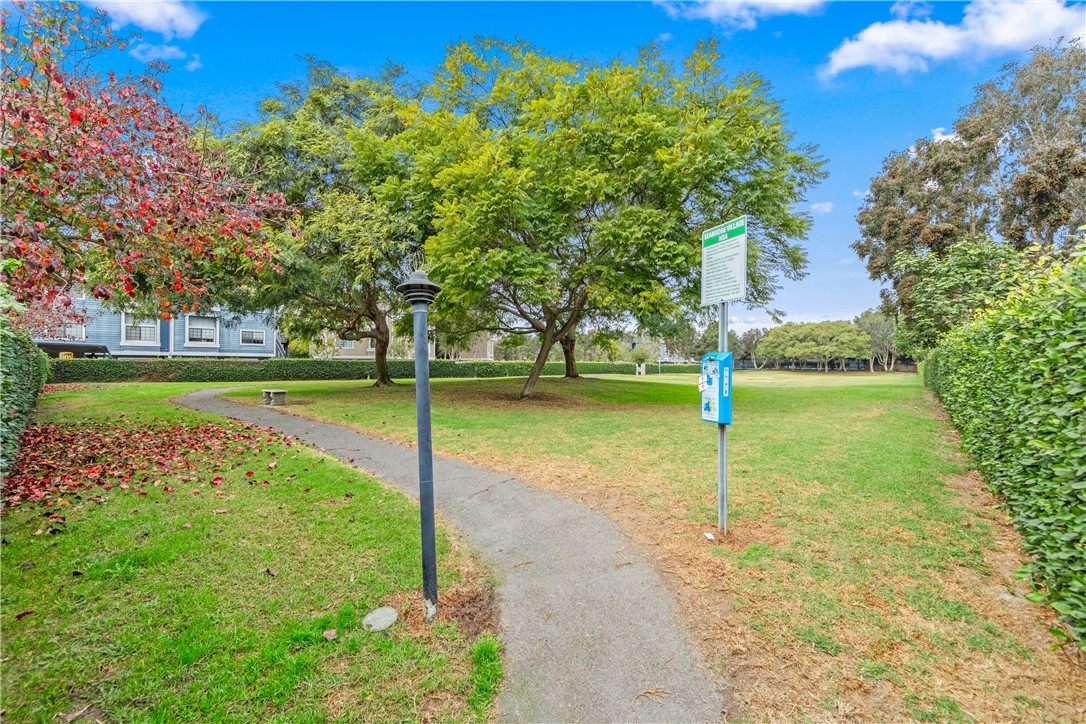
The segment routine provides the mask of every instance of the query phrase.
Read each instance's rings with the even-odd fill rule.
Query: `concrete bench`
[[[285,398],[287,391],[280,389],[263,389],[263,405],[278,406],[285,405]]]

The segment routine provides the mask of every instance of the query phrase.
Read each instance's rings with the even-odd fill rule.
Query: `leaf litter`
[[[28,503],[67,504],[66,497],[98,489],[105,491],[115,488],[144,496],[160,486],[163,493],[175,493],[177,488],[162,484],[163,478],[174,477],[188,485],[207,483],[218,487],[225,481],[221,472],[229,472],[244,463],[250,464],[255,455],[264,454],[274,458],[276,451],[266,449],[271,443],[280,443],[289,448],[293,444],[290,438],[269,430],[238,424],[203,422],[192,424],[169,424],[159,421],[138,421],[138,429],[127,419],[112,425],[76,423],[32,423],[24,433],[18,458],[2,489],[2,505],[5,510]],[[191,494],[200,495],[200,488],[191,488]],[[273,460],[267,467],[273,471],[277,463]],[[104,502],[104,498],[96,497],[94,502]],[[49,532],[62,532],[54,526]]]

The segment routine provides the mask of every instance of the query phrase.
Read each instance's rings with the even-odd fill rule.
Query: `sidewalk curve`
[[[608,517],[577,502],[528,487],[519,480],[452,459],[435,456],[435,494],[438,510],[497,568],[507,676],[498,704],[501,721],[665,722],[720,721],[723,707],[720,693],[699,668],[700,661],[676,615],[675,605],[657,574]],[[278,430],[314,445],[417,496],[417,454],[414,449],[357,433],[339,426],[218,398],[222,388],[198,391],[174,399],[179,405]]]

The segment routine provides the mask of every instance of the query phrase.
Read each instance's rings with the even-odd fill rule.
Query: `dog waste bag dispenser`
[[[732,424],[732,409],[731,396],[733,361],[732,352],[713,352],[704,356],[701,363],[701,375],[699,379],[699,389],[701,393],[701,415],[703,421],[727,425]]]

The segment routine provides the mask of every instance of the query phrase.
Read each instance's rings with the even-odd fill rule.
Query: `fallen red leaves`
[[[44,501],[48,506],[54,498],[95,488],[110,489],[114,487],[143,496],[163,483],[181,481],[219,485],[223,483],[222,471],[235,468],[244,462],[248,468],[255,455],[264,454],[275,458],[275,451],[264,448],[277,441],[290,447],[291,441],[275,432],[237,424],[218,424],[205,422],[189,425],[171,425],[155,421],[112,425],[91,424],[31,424],[24,433],[20,452],[13,470],[3,483],[3,507],[8,508],[25,503]],[[174,492],[175,488],[164,485],[163,492]]]
[[[43,389],[43,394],[52,392],[67,391],[76,391],[92,389],[91,385],[76,383],[59,383],[55,384],[46,384]]]

